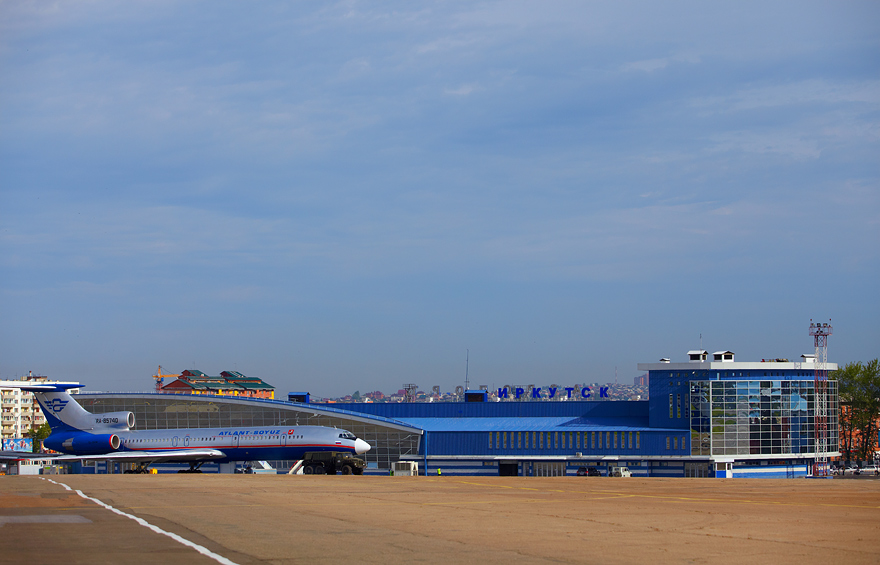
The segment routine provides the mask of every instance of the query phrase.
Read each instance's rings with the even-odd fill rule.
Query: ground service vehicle
[[[418,463],[411,461],[397,461],[392,464],[391,474],[395,476],[418,476]]]
[[[303,459],[303,474],[325,474],[334,475],[340,472],[344,475],[362,475],[366,466],[366,462],[362,459],[353,456],[347,452],[332,452],[306,452]]]
[[[628,467],[612,467],[609,475],[613,477],[631,477],[632,475]]]

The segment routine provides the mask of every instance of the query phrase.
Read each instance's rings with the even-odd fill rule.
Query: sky
[[[810,320],[833,323],[827,360],[842,364],[880,356],[880,6],[877,2],[465,2],[329,2],[127,1],[0,2],[0,378],[17,378],[29,372],[83,382],[88,390],[149,391],[159,364],[168,372],[234,370],[267,380],[282,397],[303,389],[320,398],[377,390],[393,392],[412,382],[424,390],[476,386],[631,383],[640,362],[685,361],[688,349],[732,350],[739,362],[811,354]]]

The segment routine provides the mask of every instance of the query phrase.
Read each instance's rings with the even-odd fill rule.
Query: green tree
[[[42,443],[51,433],[51,429],[48,423],[44,423],[38,428],[32,428],[29,432],[29,437],[33,439],[32,453],[41,453]]]
[[[873,460],[878,443],[878,418],[880,418],[880,363],[875,359],[867,363],[849,363],[830,376],[838,381],[840,409],[839,421],[840,427],[840,448],[845,460]]]
[[[844,460],[850,461],[855,451],[855,444],[857,432],[854,415],[854,399],[857,395],[857,381],[862,369],[861,363],[847,363],[843,368],[832,373],[830,377],[838,381],[839,407],[839,426],[840,450]]]

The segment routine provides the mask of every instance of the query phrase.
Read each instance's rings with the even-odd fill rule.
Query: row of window
[[[415,455],[418,451],[421,435],[410,431],[393,429],[341,415],[317,414],[313,410],[303,411],[269,404],[257,406],[245,405],[208,397],[197,400],[181,398],[169,393],[166,397],[125,395],[121,396],[86,395],[80,398],[80,404],[93,413],[128,411],[134,412],[139,430],[196,428],[318,425],[345,429],[375,447],[363,456],[371,467],[387,469],[404,455]],[[276,468],[284,465],[273,464]]]
[[[777,377],[789,379],[797,377],[814,377],[815,371],[755,371],[753,375],[753,371],[720,371],[692,372],[686,373],[676,373],[672,372],[666,375],[669,379],[678,378],[704,379],[713,377],[718,378],[735,378],[748,379],[762,376],[758,373],[763,373],[763,377]],[[663,375],[657,375],[662,377]]]
[[[489,449],[530,449],[534,450],[549,449],[578,449],[582,450],[593,449],[605,450],[610,449],[640,449],[640,432],[608,431],[610,432],[488,432]]]
[[[679,436],[666,436],[666,449],[669,450],[669,449],[678,450],[679,448]],[[686,449],[686,436],[680,436],[680,443],[681,449]]]
[[[682,407],[681,394],[669,394],[669,418],[682,418]],[[675,401],[673,400],[675,395]]]

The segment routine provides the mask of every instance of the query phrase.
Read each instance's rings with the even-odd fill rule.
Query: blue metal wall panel
[[[810,466],[806,464],[793,464],[791,465],[784,465],[742,466],[733,467],[733,478],[798,478],[805,477],[810,475]]]
[[[648,401],[566,401],[562,402],[550,401],[522,401],[524,402],[454,403],[369,403],[333,404],[332,407],[353,412],[359,412],[393,419],[426,418],[535,418],[561,417],[599,419],[603,418],[620,419],[640,419],[644,422],[636,425],[646,426],[648,417]]]

